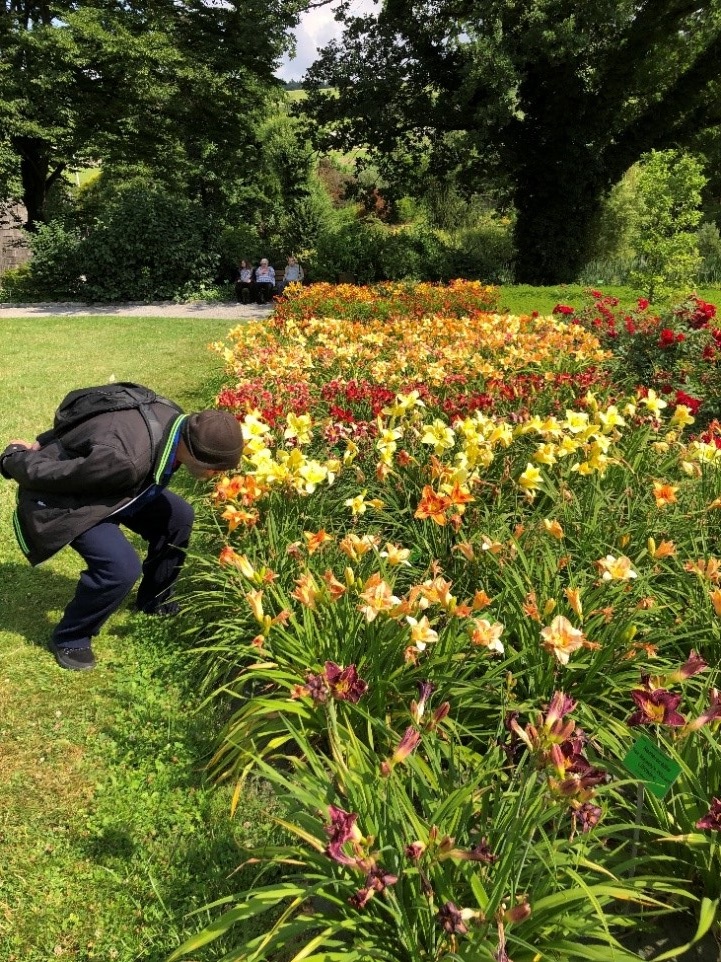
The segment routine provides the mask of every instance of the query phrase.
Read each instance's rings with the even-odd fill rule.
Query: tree
[[[30,228],[43,220],[48,191],[68,166],[100,160],[113,167],[149,171],[169,185],[178,185],[207,205],[219,205],[227,200],[227,190],[236,172],[253,165],[255,139],[254,126],[263,114],[265,92],[277,83],[272,76],[283,50],[293,43],[288,31],[297,23],[299,4],[282,0],[140,0],[131,4],[118,0],[63,0],[51,5],[44,0],[3,0],[0,15],[0,144],[16,156]]]
[[[344,150],[363,145],[384,164],[399,158],[406,180],[415,173],[460,172],[470,188],[497,171],[510,178],[516,213],[517,279],[531,284],[573,281],[586,258],[590,229],[605,193],[645,151],[686,145],[703,129],[721,125],[721,104],[718,60],[721,53],[721,0],[596,0],[591,4],[571,0],[386,0],[377,17],[351,17],[346,4],[344,37],[326,47],[306,78],[309,111],[325,128],[329,142]]]
[[[697,236],[695,232],[702,217],[700,208],[703,188],[706,182],[700,163],[690,155],[669,150],[665,151],[653,151],[641,160],[637,188],[642,202],[637,227],[636,249],[640,257],[639,265],[632,275],[632,279],[651,301],[693,284],[700,265]]]

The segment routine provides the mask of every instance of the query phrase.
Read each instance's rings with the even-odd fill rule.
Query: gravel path
[[[62,302],[27,304],[16,304],[0,303],[0,319],[5,318],[56,316],[119,316],[188,318],[201,317],[225,320],[231,322],[244,319],[262,319],[268,317],[273,311],[273,305],[244,305],[232,302],[221,303],[201,302],[180,304],[169,302],[139,303],[123,303],[108,305],[98,305],[70,302]]]

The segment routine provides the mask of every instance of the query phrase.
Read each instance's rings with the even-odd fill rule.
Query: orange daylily
[[[423,487],[421,500],[415,513],[414,517],[421,520],[430,519],[442,526],[446,524],[446,518],[445,513],[452,503],[449,497],[444,495],[438,494],[429,484]]]
[[[312,532],[304,531],[304,536],[306,543],[306,547],[309,555],[313,554],[329,542],[333,540],[333,536],[329,535],[323,528],[316,532]]]

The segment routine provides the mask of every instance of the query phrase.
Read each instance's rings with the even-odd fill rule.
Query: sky
[[[292,60],[285,56],[276,75],[283,81],[300,79],[306,70],[316,58],[317,48],[325,46],[328,42],[342,34],[341,26],[332,18],[338,3],[332,3],[325,6],[309,11],[303,15],[296,32],[296,57]],[[375,9],[372,0],[356,0],[351,9],[353,13],[360,15]]]

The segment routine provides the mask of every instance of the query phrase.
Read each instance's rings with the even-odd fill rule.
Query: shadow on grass
[[[76,579],[59,574],[49,569],[31,568],[23,563],[0,563],[0,628],[5,631],[18,634],[31,644],[46,648],[56,620],[56,615],[50,616],[50,612],[65,608],[72,596],[76,585]]]

